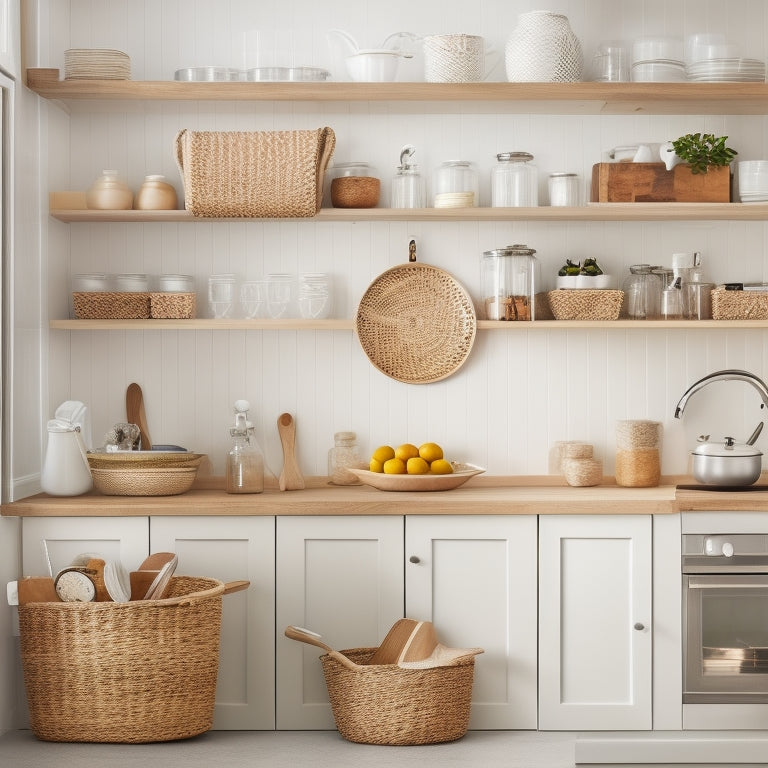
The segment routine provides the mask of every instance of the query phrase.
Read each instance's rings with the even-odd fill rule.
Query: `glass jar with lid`
[[[135,208],[141,210],[173,210],[177,208],[178,201],[175,188],[167,181],[164,175],[155,174],[146,176],[136,195]]]
[[[481,277],[483,304],[485,319],[507,321],[529,321],[536,319],[535,298],[540,283],[539,264],[534,255],[537,251],[525,245],[518,244],[484,252],[483,256]]]
[[[391,208],[422,208],[425,204],[424,181],[420,173],[418,165],[410,162],[416,149],[411,145],[407,145],[402,148],[400,156],[400,164],[396,169],[396,174],[392,181]]]
[[[114,170],[103,170],[101,175],[95,179],[86,192],[86,204],[89,209],[100,210],[127,210],[133,208],[133,193],[131,189],[119,176],[118,171]]]
[[[505,152],[496,155],[498,163],[491,171],[491,207],[532,207],[538,205],[538,170],[532,162],[534,158],[532,154],[525,152]]]
[[[380,179],[376,177],[374,172],[367,162],[337,163],[331,170],[331,198],[332,206],[338,208],[372,208],[378,206],[380,194]]]
[[[654,272],[656,268],[648,264],[637,264],[629,267],[630,275],[623,281],[622,288],[624,295],[624,313],[628,318],[637,320],[654,319],[659,318],[662,281],[659,275]]]
[[[356,433],[349,431],[342,431],[334,433],[334,445],[328,452],[328,475],[331,483],[335,485],[354,485],[360,482],[357,476],[348,470],[352,468],[356,469],[364,468],[356,441]]]
[[[435,172],[433,205],[437,208],[472,207],[479,207],[479,183],[477,171],[471,161],[457,160],[442,162]]]

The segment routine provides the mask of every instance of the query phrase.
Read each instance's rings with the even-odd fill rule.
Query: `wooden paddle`
[[[152,443],[148,429],[141,387],[137,383],[132,383],[127,387],[126,398],[126,409],[127,421],[137,425],[140,431],[141,445],[142,450],[152,450]]]
[[[281,491],[303,489],[305,488],[305,482],[297,463],[295,456],[295,422],[291,414],[283,413],[278,418],[277,422],[278,430],[282,445],[284,461],[282,470],[279,477],[279,486]]]

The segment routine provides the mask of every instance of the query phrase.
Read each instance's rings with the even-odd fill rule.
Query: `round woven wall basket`
[[[363,349],[374,366],[386,375],[401,382],[419,384],[435,382],[452,375],[464,364],[473,346],[477,323],[473,302],[467,291],[446,271],[436,267],[411,262],[393,268],[380,275],[367,289],[359,304],[356,317],[356,330]]]

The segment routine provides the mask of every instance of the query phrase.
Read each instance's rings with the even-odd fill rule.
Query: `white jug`
[[[92,478],[86,452],[86,446],[79,421],[83,421],[87,429],[88,424],[84,405],[69,400],[57,409],[55,418],[47,422],[48,442],[41,475],[41,486],[44,492],[54,496],[76,496],[88,492],[92,486]],[[73,418],[61,417],[62,412],[80,417],[77,421]]]

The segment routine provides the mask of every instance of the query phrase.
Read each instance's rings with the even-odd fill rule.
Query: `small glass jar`
[[[168,292],[181,293],[194,292],[194,279],[192,275],[176,274],[162,274],[157,277],[158,283],[158,290],[162,292]]]
[[[647,264],[630,265],[630,274],[624,281],[622,287],[624,294],[624,313],[628,318],[640,320],[655,319],[659,317],[662,282],[659,275],[653,272],[655,268]]]
[[[433,205],[437,208],[472,207],[479,207],[479,183],[478,174],[473,164],[469,161],[457,160],[443,162],[435,172]]]
[[[362,468],[363,464],[356,441],[356,432],[343,431],[334,433],[334,446],[328,452],[328,474],[331,485],[355,485],[361,483],[356,475],[348,471],[351,468]]]
[[[212,274],[208,281],[208,298],[210,307],[214,318],[221,319],[231,317],[235,302],[236,276],[232,273]]]
[[[415,147],[407,145],[401,150],[400,159],[400,164],[396,169],[396,174],[392,181],[391,207],[401,209],[424,207],[425,203],[424,181],[420,173],[418,165],[409,162],[415,152]]]
[[[227,456],[226,477],[226,492],[231,494],[240,493],[261,493],[264,489],[264,463],[261,451],[252,439],[253,429],[249,427],[241,428],[235,427],[229,430],[234,443]]]
[[[86,192],[86,204],[89,209],[100,210],[128,210],[133,208],[133,193],[129,186],[119,178],[118,170],[103,170],[101,176],[96,178]]]
[[[317,319],[328,318],[331,313],[332,302],[330,278],[326,273],[305,273],[300,275],[298,289],[298,306],[302,318],[311,319]]]
[[[481,282],[485,319],[507,321],[529,321],[535,319],[535,298],[539,283],[539,265],[534,255],[536,251],[524,245],[517,244],[483,253]]]
[[[177,208],[178,201],[175,188],[165,180],[165,175],[147,175],[137,193],[135,200],[134,207],[141,210],[173,210]]]
[[[645,420],[625,420],[617,422],[616,435],[616,460],[615,477],[617,485],[625,487],[654,487],[659,485],[661,474],[660,441],[661,424],[655,421]]]
[[[89,273],[85,274],[76,274],[72,276],[71,282],[72,292],[103,292],[109,290],[109,282],[107,274],[103,273]]]
[[[574,173],[553,173],[549,175],[548,186],[550,206],[566,206],[571,207],[580,205],[579,176]]]
[[[359,162],[336,164],[331,170],[332,179],[331,184],[331,198],[332,206],[338,208],[373,208],[378,205],[380,196],[380,179],[373,175],[369,163]]]
[[[534,158],[532,154],[525,152],[508,152],[497,154],[498,164],[491,171],[491,207],[533,207],[538,205],[538,172],[536,166],[531,162]]]
[[[148,289],[148,278],[146,274],[116,274],[113,279],[114,290],[118,292],[146,292]]]

